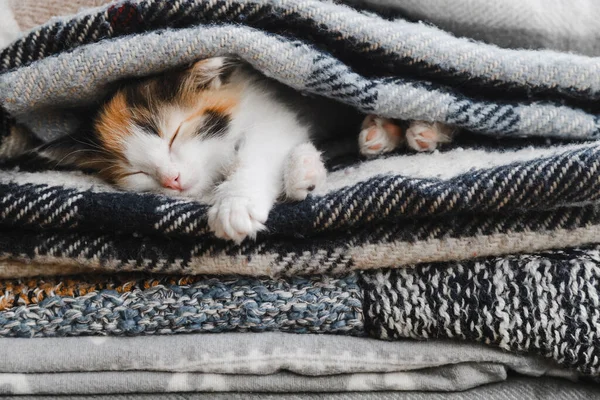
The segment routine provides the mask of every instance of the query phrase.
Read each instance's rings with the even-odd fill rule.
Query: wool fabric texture
[[[389,16],[398,15],[412,20],[430,23],[456,35],[495,44],[507,48],[550,49],[593,56],[600,56],[600,31],[597,22],[600,18],[600,12],[594,0],[529,0],[525,2],[518,0],[504,0],[500,2],[488,0],[345,0],[344,3],[354,4],[377,10]]]

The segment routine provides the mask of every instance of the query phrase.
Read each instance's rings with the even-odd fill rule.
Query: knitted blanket
[[[40,268],[51,265],[109,271],[146,271],[194,274],[207,273],[262,275],[337,273],[422,262],[452,260],[596,243],[600,231],[598,145],[595,141],[572,143],[547,139],[594,139],[600,130],[595,110],[600,91],[598,59],[546,51],[510,51],[458,38],[426,25],[388,20],[341,5],[315,1],[271,0],[243,0],[224,3],[212,0],[176,2],[147,0],[123,1],[66,18],[56,19],[30,32],[0,52],[0,116],[2,131],[0,149],[6,160],[20,155],[30,144],[74,132],[110,82],[120,78],[145,75],[203,57],[235,53],[269,76],[301,91],[331,97],[366,111],[399,118],[447,121],[472,132],[442,152],[432,155],[402,155],[366,162],[334,163],[328,185],[304,202],[275,206],[267,223],[268,232],[240,246],[214,239],[206,228],[206,207],[193,201],[143,194],[120,192],[83,173],[32,170],[30,166],[13,160],[0,173],[0,258],[5,266],[25,262]],[[517,136],[543,137],[532,141],[508,139]],[[357,134],[351,131],[347,140],[354,142]]]
[[[309,278],[266,279],[231,277],[189,277],[185,278],[128,276],[28,279],[0,282],[0,337],[41,337],[99,335],[150,335],[175,333],[271,331],[298,333],[325,333],[375,337],[389,340],[406,338],[423,339],[445,338],[486,344],[512,351],[538,354],[584,374],[597,376],[600,371],[600,325],[598,321],[600,292],[600,247],[585,249],[486,259],[456,263],[428,264],[419,267],[356,273],[337,278],[320,275]]]

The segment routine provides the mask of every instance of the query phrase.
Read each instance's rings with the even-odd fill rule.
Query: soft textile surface
[[[600,231],[600,215],[597,204],[584,202],[597,198],[600,192],[600,173],[594,160],[597,145],[581,145],[563,149],[524,149],[500,155],[472,147],[459,147],[441,154],[400,156],[341,169],[331,174],[327,189],[301,203],[279,205],[269,214],[268,232],[240,245],[215,239],[206,226],[206,207],[192,201],[151,195],[117,192],[92,177],[76,173],[45,173],[5,172],[0,178],[1,203],[5,210],[0,216],[0,254],[6,265],[13,261],[50,265],[60,264],[72,271],[80,268],[110,271],[145,271],[196,274],[292,275],[322,273],[342,274],[352,270],[408,265],[415,263],[557,248],[597,242]],[[470,171],[469,160],[481,168]],[[404,172],[417,177],[405,177]]]
[[[382,11],[432,23],[443,29],[458,35],[496,44],[508,48],[541,48],[572,52],[592,56],[600,56],[600,11],[596,0],[504,0],[500,1],[488,0],[346,0],[347,3],[362,5]]]
[[[436,337],[483,343],[513,351],[541,354],[567,367],[589,375],[597,375],[600,369],[600,325],[598,321],[600,291],[600,248],[583,249],[451,263],[433,264],[410,268],[352,274],[339,278],[316,276],[307,279],[297,278],[277,279],[188,277],[180,278],[107,277],[30,279],[3,281],[0,290],[0,337],[36,337],[102,335],[114,336],[202,332],[255,331],[281,331],[299,333],[329,333],[360,336],[368,335],[389,340],[405,338],[428,339]]]
[[[449,391],[463,390],[484,384],[506,380],[508,370],[531,376],[551,375],[576,379],[575,374],[563,371],[540,359],[514,355],[482,346],[444,342],[419,343],[407,342],[392,343],[372,339],[315,335],[292,335],[280,333],[156,336],[131,338],[60,338],[25,340],[21,339],[0,339],[0,355],[4,361],[0,369],[0,394],[69,394],[191,392],[197,391],[218,392],[327,392],[400,390]],[[11,357],[16,351],[24,357]]]
[[[5,47],[18,37],[20,33],[20,29],[18,24],[14,16],[10,6],[7,0],[0,0],[0,49]]]
[[[52,18],[60,16],[66,16],[87,9],[110,3],[112,0],[71,0],[67,1],[61,0],[45,0],[41,2],[36,0],[3,0],[8,3],[16,21],[22,31],[27,31],[40,25],[45,23]]]
[[[145,271],[196,274],[287,275],[342,272],[540,250],[596,243],[600,230],[600,215],[596,203],[600,192],[599,147],[596,141],[583,143],[510,141],[507,136],[532,136],[594,139],[600,130],[596,109],[600,88],[597,77],[600,60],[561,53],[506,50],[453,37],[433,27],[401,21],[390,21],[343,6],[326,2],[289,0],[216,2],[207,0],[176,2],[144,0],[120,3],[49,22],[12,44],[0,54],[0,105],[5,109],[3,149],[5,156],[18,154],[33,140],[15,121],[28,125],[40,141],[72,132],[109,83],[123,77],[144,75],[203,57],[233,52],[270,76],[302,91],[328,96],[353,105],[362,110],[395,117],[433,119],[450,122],[479,133],[504,138],[496,143],[476,134],[435,155],[399,155],[363,163],[335,164],[327,186],[303,203],[278,205],[270,215],[266,233],[239,246],[214,239],[206,229],[206,207],[188,200],[119,192],[87,175],[69,172],[25,171],[33,167],[13,162],[0,173],[0,258],[7,266],[12,262],[109,271]],[[354,142],[357,134],[352,131],[347,140]]]
[[[327,277],[281,280],[226,278],[215,279],[189,278],[148,278],[116,276],[112,277],[99,276],[69,280],[63,279],[50,280],[0,281],[2,293],[0,303],[0,336],[38,337],[84,335],[131,335],[197,332],[256,331],[277,330],[298,333],[341,333],[363,335],[362,294],[354,276],[335,279]]]
[[[364,291],[365,317],[370,335],[386,339],[403,338],[449,338],[493,344],[514,351],[535,351],[555,359],[561,364],[576,368],[587,374],[597,375],[600,371],[600,308],[600,253],[597,248],[583,251],[567,251],[528,256],[516,256],[471,263],[434,264],[412,269],[398,269],[362,275]]]
[[[284,393],[280,394],[258,393],[185,393],[170,394],[160,393],[153,394],[80,396],[76,395],[56,396],[27,396],[32,399],[57,400],[217,400],[360,400],[478,400],[482,399],[495,400],[517,399],[522,400],[543,400],[547,399],[560,400],[588,400],[598,397],[600,393],[597,386],[587,385],[549,378],[534,378],[512,377],[504,382],[486,385],[462,392],[420,392],[416,391],[404,392],[370,392],[334,393]]]
[[[568,54],[507,50],[455,38],[432,27],[400,21],[388,21],[338,5],[314,1],[274,0],[242,0],[224,5],[213,1],[188,1],[173,3],[161,0],[123,2],[89,14],[81,14],[70,21],[55,21],[32,32],[5,49],[0,55],[0,84],[3,89],[2,105],[12,115],[32,128],[42,138],[69,132],[70,116],[59,115],[65,108],[82,107],[100,96],[107,83],[122,77],[145,75],[204,57],[220,54],[237,54],[266,74],[297,89],[338,99],[369,112],[406,119],[436,119],[486,134],[550,136],[565,138],[595,138],[600,130],[593,110],[600,93],[600,85],[594,77],[600,65],[596,59]],[[104,37],[120,38],[109,42],[97,42]],[[177,30],[156,31],[168,27],[182,28]],[[481,99],[482,87],[489,93]],[[222,25],[193,25],[198,22]],[[432,79],[427,82],[409,77]]]
[[[600,372],[598,256],[600,176],[599,59],[547,51],[509,50],[454,37],[424,24],[388,20],[330,2],[290,0],[185,1],[145,0],[126,1],[52,21],[35,29],[0,52],[0,245],[0,275],[33,277],[0,282],[0,337],[102,336],[136,336],[177,333],[272,331],[367,336],[390,339],[439,337],[488,344],[508,350],[542,355],[567,368],[595,377]],[[41,170],[20,156],[34,144],[67,134],[75,134],[98,100],[119,78],[141,76],[218,54],[236,54],[267,75],[301,91],[331,97],[365,111],[398,118],[446,121],[470,131],[448,148],[431,155],[397,154],[370,162],[333,158],[328,185],[302,203],[277,205],[257,241],[235,245],[214,239],[206,228],[206,206],[184,199],[120,192],[81,172]],[[493,363],[472,365],[465,361],[447,373],[466,383],[468,376],[487,381],[503,379],[506,369]],[[140,271],[198,275],[190,277],[102,276],[38,278],[48,272],[59,273]],[[241,375],[236,388],[255,388],[275,382]],[[169,373],[156,371],[146,389],[157,390],[151,383],[169,381]],[[284,388],[294,385],[298,376],[281,373]],[[419,384],[443,385],[438,376],[427,376]],[[83,371],[79,377],[93,385],[98,375]],[[48,389],[51,376],[40,376],[36,387]],[[396,374],[388,387],[398,388],[407,381]],[[216,381],[192,380],[199,390]],[[587,245],[581,250],[533,252]],[[62,381],[65,392],[77,382],[66,377]],[[122,373],[106,372],[109,380],[122,380]],[[216,278],[200,274],[240,274]],[[346,140],[356,142],[355,131]],[[532,255],[508,256],[521,251]]]

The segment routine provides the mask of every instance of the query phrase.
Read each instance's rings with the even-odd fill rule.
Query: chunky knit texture
[[[424,265],[419,268],[390,270],[362,275],[365,292],[365,316],[370,334],[385,339],[414,338],[420,339],[447,338],[480,342],[519,352],[533,351],[556,360],[563,365],[577,369],[586,374],[595,375],[600,374],[600,326],[598,322],[600,294],[600,254],[597,248],[582,251],[576,250],[492,259],[472,262]]]
[[[332,333],[361,334],[363,330],[361,295],[354,275],[341,279],[318,277],[310,279],[270,280],[223,278],[219,279],[165,278],[150,279],[118,277],[94,277],[72,280],[35,280],[20,282],[3,281],[0,285],[0,336],[41,337],[84,335],[121,335],[166,334],[185,332],[267,331],[276,330],[297,333]]]

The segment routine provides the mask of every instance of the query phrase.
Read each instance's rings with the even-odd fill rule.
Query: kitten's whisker
[[[119,168],[119,165],[115,164],[112,165],[107,167],[106,167],[98,171],[98,174],[101,174],[105,172],[109,171],[114,168]]]
[[[95,143],[91,142],[86,142],[78,140],[74,138],[74,140],[78,143],[83,144],[81,145],[87,146],[100,152],[103,152],[109,154],[107,150],[99,145]]]
[[[82,152],[86,152],[91,150],[87,149],[79,149],[81,150],[76,150],[69,153],[63,157],[55,164],[54,168],[58,167],[63,161],[74,154]]]

